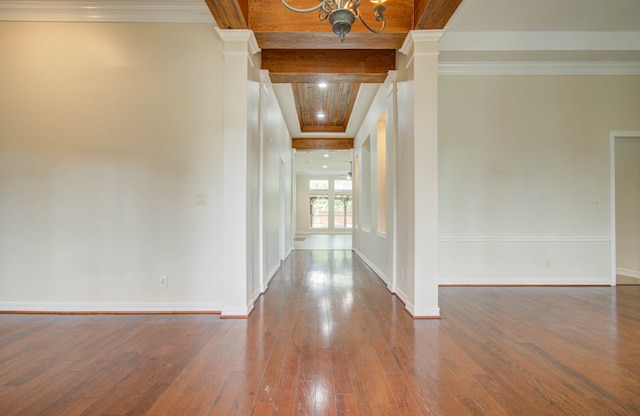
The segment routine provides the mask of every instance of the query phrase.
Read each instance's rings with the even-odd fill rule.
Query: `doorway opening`
[[[351,250],[354,205],[353,194],[353,185],[351,177],[352,155],[350,150],[338,150],[330,151],[314,150],[295,153],[294,169],[296,177],[296,211],[296,229],[294,241],[294,249],[314,249],[319,250],[326,249]]]
[[[640,285],[640,259],[637,255],[640,250],[640,190],[640,131],[630,131],[628,132],[612,132],[610,136],[611,180],[611,245],[612,285],[622,284]]]

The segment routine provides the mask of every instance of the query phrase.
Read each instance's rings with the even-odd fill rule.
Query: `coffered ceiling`
[[[300,136],[314,133],[330,138],[338,134],[342,137],[348,137],[347,128],[362,84],[384,83],[389,70],[395,70],[396,50],[401,47],[409,31],[416,29],[440,29],[444,27],[463,0],[390,0],[385,15],[387,22],[384,32],[379,34],[370,33],[360,21],[356,21],[343,42],[332,31],[329,22],[320,22],[317,11],[303,14],[290,11],[278,0],[205,0],[219,28],[236,29],[250,29],[254,32],[262,53],[262,68],[268,70],[273,83],[290,84],[298,118]],[[363,17],[371,26],[376,27],[372,3],[363,0],[360,10]],[[298,8],[309,8],[318,4],[318,0],[290,0],[291,5]],[[332,142],[324,141],[323,147],[331,146]],[[322,89],[318,83],[326,84]]]

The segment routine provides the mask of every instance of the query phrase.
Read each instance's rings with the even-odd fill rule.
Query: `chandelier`
[[[360,13],[359,8],[362,0],[319,0],[319,4],[313,7],[305,9],[298,9],[288,4],[286,0],[281,0],[282,4],[289,10],[300,13],[306,13],[318,10],[319,19],[322,23],[328,19],[332,26],[333,32],[337,34],[343,43],[345,37],[350,31],[352,25],[358,17],[368,30],[374,33],[379,33],[383,32],[386,26],[386,21],[384,13],[388,7],[384,4],[387,0],[369,0],[375,5],[373,9],[375,20],[382,23],[380,29],[374,29],[366,22]]]

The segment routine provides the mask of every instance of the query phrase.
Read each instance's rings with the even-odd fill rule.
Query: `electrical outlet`
[[[160,287],[167,287],[168,285],[168,276],[161,276],[160,279]]]

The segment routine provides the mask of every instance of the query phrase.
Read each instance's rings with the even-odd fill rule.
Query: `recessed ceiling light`
[[[326,158],[329,158],[329,154],[324,154],[325,159]]]
[[[325,114],[321,112],[320,111],[317,115],[318,118],[324,118],[325,116]]]
[[[325,168],[329,167],[327,165],[323,165],[323,168],[327,169]]]
[[[325,82],[320,82],[318,85],[319,88],[325,88],[327,87],[327,83]]]

